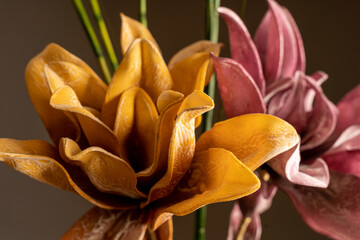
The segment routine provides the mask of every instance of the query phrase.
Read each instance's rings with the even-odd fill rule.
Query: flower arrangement
[[[228,239],[259,239],[261,235],[260,214],[270,207],[277,188],[286,192],[307,224],[316,231],[336,239],[358,239],[357,209],[356,198],[358,181],[359,121],[359,86],[349,92],[336,106],[328,100],[320,86],[328,76],[321,71],[307,77],[305,70],[305,55],[300,33],[290,13],[274,1],[269,0],[269,9],[261,23],[253,43],[244,24],[231,10],[220,7],[218,1],[208,2],[208,41],[198,41],[181,50],[166,65],[158,44],[146,27],[146,6],[140,1],[140,22],[121,14],[121,45],[123,57],[119,64],[96,1],[91,2],[114,73],[108,65],[83,8],[80,1],[74,1],[88,31],[103,73],[101,78],[83,61],[57,44],[50,44],[30,61],[25,72],[26,85],[31,99],[52,141],[0,139],[0,160],[15,169],[33,178],[62,189],[76,193],[95,205],[66,232],[62,239],[172,239],[173,233],[172,215],[185,215],[199,208],[195,232],[196,239],[204,239],[204,206],[210,203],[237,200],[230,218]],[[221,44],[217,44],[217,11],[224,19],[229,29],[232,59],[219,57]],[[214,108],[214,90],[213,67],[216,71],[217,80],[225,112],[229,119],[212,126],[212,114],[204,114]],[[200,135],[195,137],[196,127]]]

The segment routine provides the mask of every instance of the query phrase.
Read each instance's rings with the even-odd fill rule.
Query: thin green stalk
[[[216,43],[218,42],[219,28],[219,17],[216,11],[220,4],[220,0],[207,0],[206,9],[206,38],[211,41]],[[195,240],[205,240],[206,224],[206,216],[207,210],[206,206],[205,206],[196,211],[195,228]],[[215,75],[213,75],[205,91],[213,100],[215,96],[216,82]],[[204,125],[203,130],[204,132],[208,130],[212,127],[213,117],[213,111],[210,111],[205,114],[204,119]]]
[[[87,32],[89,39],[91,42],[96,55],[101,68],[105,79],[106,84],[110,83],[111,77],[109,69],[106,62],[98,39],[92,26],[90,21],[83,4],[81,0],[73,0],[73,2],[78,13]]]
[[[118,65],[118,60],[115,53],[109,34],[107,28],[103,19],[101,11],[98,0],[90,0],[91,5],[92,7],[93,13],[97,22],[104,44],[108,54],[114,71],[117,69]]]
[[[142,24],[146,27],[147,27],[147,23],[146,8],[146,0],[139,0],[139,19]]]
[[[247,0],[242,0],[242,4],[240,12],[240,16],[243,20],[245,16],[246,4],[247,6]]]

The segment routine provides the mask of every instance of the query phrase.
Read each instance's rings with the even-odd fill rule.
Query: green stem
[[[111,78],[109,69],[107,65],[98,39],[92,26],[89,18],[87,14],[84,6],[81,0],[73,0],[73,2],[78,13],[87,32],[89,38],[91,42],[96,55],[101,68],[104,76],[105,80],[106,83],[110,83]]]
[[[139,19],[142,24],[146,27],[147,27],[147,23],[146,8],[146,0],[139,0]]]
[[[218,42],[219,28],[219,17],[216,11],[220,4],[220,0],[207,0],[206,9],[206,38],[211,41],[216,43]],[[196,211],[195,240],[205,240],[206,220],[206,214],[207,210],[206,206],[205,206]],[[215,96],[216,82],[215,75],[213,75],[205,91],[213,100]],[[213,111],[210,111],[205,114],[204,119],[204,126],[203,130],[204,132],[208,130],[212,127],[213,117]]]
[[[102,16],[101,11],[98,0],[90,0],[90,1],[94,15],[98,25],[104,44],[108,54],[114,71],[117,69],[118,65],[118,60],[115,53],[108,31]]]
[[[242,0],[242,4],[240,12],[240,16],[243,20],[245,16],[246,4],[247,6],[247,0]]]

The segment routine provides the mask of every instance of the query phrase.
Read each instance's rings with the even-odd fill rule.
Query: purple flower
[[[325,97],[320,85],[328,78],[324,72],[317,72],[309,76],[305,74],[305,56],[302,38],[294,20],[288,11],[272,0],[268,0],[269,8],[258,28],[253,41],[245,25],[237,15],[229,9],[221,7],[217,10],[228,26],[232,59],[213,57],[221,96],[225,112],[229,118],[248,113],[267,113],[280,117],[293,125],[302,139],[301,144],[267,163],[280,176],[263,185],[264,189],[258,190],[257,197],[242,200],[240,204],[243,217],[253,219],[245,236],[249,239],[259,239],[261,234],[261,224],[259,215],[269,207],[276,188],[269,195],[268,184],[275,184],[289,195],[298,211],[310,227],[323,234],[338,239],[360,239],[360,231],[356,231],[360,224],[360,194],[356,188],[360,186],[360,85],[345,96],[336,107]],[[228,236],[234,233],[236,222],[240,225],[239,221],[232,217]],[[245,201],[252,201],[252,204],[244,204]],[[233,214],[240,210],[235,207]],[[256,207],[260,204],[267,207]],[[330,174],[332,179],[329,186]]]

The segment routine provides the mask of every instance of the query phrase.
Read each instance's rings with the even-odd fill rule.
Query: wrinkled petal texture
[[[236,157],[252,170],[254,170],[272,158],[290,149],[299,143],[299,138],[295,130],[291,125],[280,119],[271,115],[259,114],[248,114],[229,119],[225,121],[215,124],[213,128],[202,135],[197,142],[196,151],[200,151],[215,147],[218,148],[223,148],[228,150],[235,154]]]
[[[359,190],[360,186],[360,179],[354,176],[332,171],[331,174],[331,181],[329,187],[325,189],[314,188],[296,185],[287,184],[283,182],[279,185],[289,196],[300,215],[308,225],[316,231],[329,237],[335,239],[343,240],[350,239],[360,239],[360,233],[359,229],[360,225],[360,194]]]

